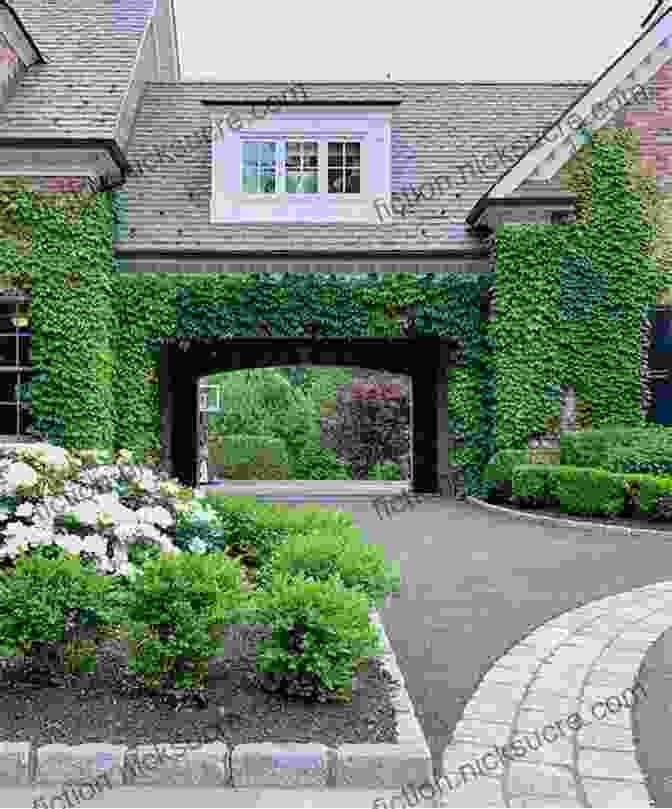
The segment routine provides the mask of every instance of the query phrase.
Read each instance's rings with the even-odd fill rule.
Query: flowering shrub
[[[354,383],[350,386],[353,400],[380,400],[385,401],[389,400],[400,399],[404,396],[401,385],[393,383]]]
[[[161,551],[178,551],[170,538],[176,515],[193,501],[193,492],[175,481],[161,480],[155,471],[133,464],[133,454],[122,449],[117,455],[117,464],[112,464],[113,455],[110,451],[86,450],[70,451],[47,444],[14,448],[0,448],[4,456],[0,461],[0,560],[10,564],[22,553],[30,554],[33,549],[55,545],[83,560],[94,560],[98,574],[135,576],[135,568]],[[123,503],[132,500],[144,504],[135,511]]]

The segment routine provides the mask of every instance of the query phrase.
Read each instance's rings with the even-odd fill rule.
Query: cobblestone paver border
[[[443,758],[443,772],[454,783],[459,783],[458,768],[492,750],[494,745],[507,745],[517,736],[536,731],[577,711],[585,719],[597,703],[625,692],[635,685],[641,662],[649,646],[672,625],[672,581],[665,581],[597,600],[564,613],[535,629],[490,668],[466,708]],[[444,807],[651,807],[643,773],[635,759],[630,710],[626,708],[601,720],[593,719],[567,737],[541,747],[518,760],[506,761],[480,779],[460,785],[452,792],[444,791],[437,805]]]

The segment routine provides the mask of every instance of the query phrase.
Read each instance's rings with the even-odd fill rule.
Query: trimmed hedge
[[[531,462],[527,450],[501,450],[494,454],[484,470],[483,479],[487,489],[488,497],[498,501],[511,499],[512,494],[512,480],[514,469],[521,464],[527,464]]]
[[[209,443],[209,458],[214,474],[223,479],[254,480],[283,480],[289,478],[289,459],[286,445],[281,439],[263,436],[238,435],[220,436]]]
[[[627,512],[627,501],[637,500],[640,511],[653,517],[658,510],[659,498],[672,495],[672,478],[633,473],[617,473],[598,468],[582,468],[566,465],[543,465],[529,464],[516,467],[513,474],[512,495],[516,504],[531,507],[556,506],[568,513],[592,515],[593,514],[618,515]]]
[[[602,468],[612,472],[630,472],[650,474],[672,474],[672,431],[664,426],[653,426],[638,428],[617,427],[562,434],[560,438],[561,456],[561,464],[569,466]]]

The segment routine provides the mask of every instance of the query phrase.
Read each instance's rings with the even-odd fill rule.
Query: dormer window
[[[390,130],[391,110],[345,108],[337,110],[333,107],[324,109],[292,110],[277,113],[243,128],[230,129],[218,137],[216,126],[224,111],[213,111],[213,223],[298,222],[354,222],[375,224],[379,221],[374,204],[375,199],[389,198],[391,181]]]

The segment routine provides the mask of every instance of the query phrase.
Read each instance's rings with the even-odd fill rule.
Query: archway
[[[408,484],[412,478],[412,379],[405,374],[353,367],[302,364],[219,372],[200,378],[201,399],[199,416],[200,484],[214,485],[233,479],[281,480],[286,483],[301,481],[310,489],[311,481],[370,481],[376,463],[398,464],[399,481]],[[253,455],[238,456],[239,469],[232,468],[230,436],[262,436],[274,439],[272,451],[263,439],[248,445],[256,450],[260,445],[269,448],[255,473],[248,468]],[[384,386],[390,398],[389,405],[357,403],[357,399],[370,384]],[[394,470],[389,467],[385,470],[388,475]]]
[[[164,470],[189,486],[198,486],[199,379],[212,373],[253,368],[301,365],[322,365],[370,368],[408,375],[412,379],[413,397],[412,431],[413,435],[413,490],[424,493],[442,493],[452,485],[448,459],[451,437],[448,431],[447,388],[447,368],[459,363],[460,344],[457,338],[417,337],[297,338],[202,338],[162,340],[160,356],[161,463]]]

